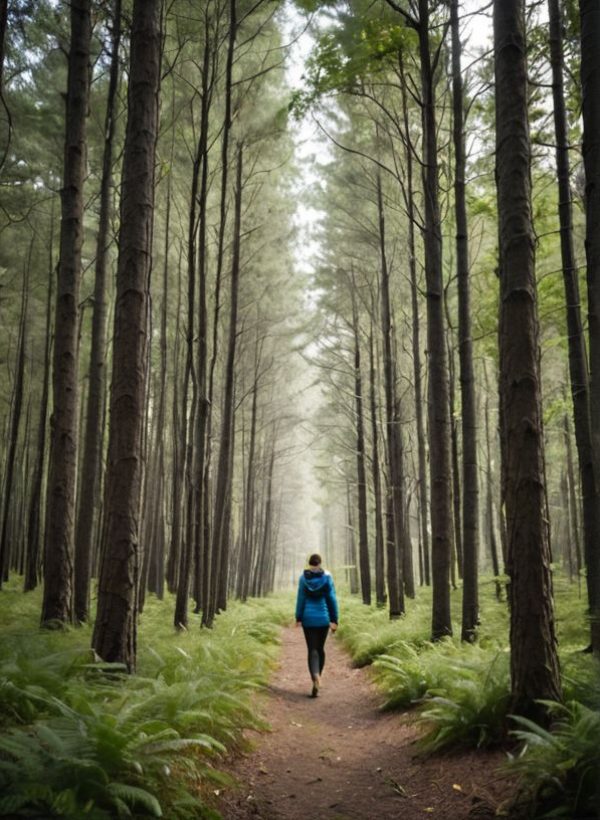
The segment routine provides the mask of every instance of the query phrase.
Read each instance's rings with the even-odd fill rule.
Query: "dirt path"
[[[497,752],[471,752],[440,756],[427,760],[415,759],[414,741],[418,733],[409,715],[380,713],[377,708],[379,700],[367,670],[354,670],[336,638],[329,638],[326,645],[327,660],[320,697],[309,699],[310,683],[306,665],[306,653],[302,629],[284,629],[281,661],[262,709],[273,731],[254,735],[254,751],[236,762],[231,771],[241,785],[238,789],[226,790],[219,808],[226,820],[257,818],[264,820],[327,820],[400,818],[407,820],[428,816],[453,820],[470,817],[493,817],[499,805],[510,795],[510,782],[496,770],[504,755]]]

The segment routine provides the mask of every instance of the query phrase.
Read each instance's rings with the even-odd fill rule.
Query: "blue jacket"
[[[321,569],[316,571],[305,570],[299,580],[296,607],[296,621],[301,621],[304,627],[323,627],[328,626],[330,622],[337,623],[339,617],[337,600],[333,580],[330,574]]]

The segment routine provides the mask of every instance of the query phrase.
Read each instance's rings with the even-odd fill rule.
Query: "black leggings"
[[[321,674],[325,663],[325,656],[324,647],[330,626],[323,627],[303,627],[308,650],[308,666],[312,679],[316,678],[316,676]]]

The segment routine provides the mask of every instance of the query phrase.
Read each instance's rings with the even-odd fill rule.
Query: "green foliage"
[[[423,590],[423,594],[411,602],[411,609],[400,621],[390,621],[387,610],[364,606],[358,600],[353,598],[344,602],[344,617],[338,631],[338,635],[348,650],[356,666],[360,667],[370,664],[381,655],[395,654],[396,648],[402,653],[402,647],[409,645],[419,647],[428,644],[430,635],[429,626],[431,600],[429,590]]]
[[[567,702],[576,700],[600,712],[600,661],[587,654],[577,651],[561,654],[561,664],[564,700]]]
[[[294,93],[290,108],[298,116],[302,116],[313,103],[329,93],[338,92],[354,93],[359,91],[364,82],[377,77],[390,68],[390,60],[396,61],[400,53],[416,41],[414,32],[401,24],[401,17],[371,17],[366,14],[341,14],[338,23],[321,34],[313,51],[307,61],[306,81],[308,90]]]
[[[418,721],[424,730],[419,743],[421,752],[430,753],[456,746],[486,746],[507,737],[510,686],[508,639],[508,615],[506,604],[495,600],[493,581],[481,585],[481,623],[477,644],[466,646],[453,637],[434,644],[427,640],[429,591],[421,590],[418,601],[408,601],[409,610],[402,619],[389,623],[386,613],[353,601],[346,605],[344,621],[339,633],[357,663],[373,663],[375,677],[384,695],[383,709],[417,707]],[[587,643],[584,603],[576,586],[557,573],[554,582],[563,689],[567,705],[546,704],[555,719],[550,732],[523,717],[513,717],[519,728],[511,733],[524,745],[518,756],[509,764],[512,771],[520,775],[520,789],[512,810],[515,817],[589,818],[598,816],[600,772],[600,664],[582,649]],[[458,594],[452,600],[456,617],[460,601]]]
[[[175,636],[164,611],[174,603],[149,600],[142,621],[141,637],[138,676],[126,676],[119,665],[99,663],[86,646],[90,638],[89,628],[52,633],[37,631],[37,594],[17,597],[11,581],[0,601],[1,611],[15,603],[21,610],[21,621],[7,617],[0,652],[0,707],[6,730],[0,744],[0,816],[21,817],[109,818],[153,816],[174,818],[215,816],[199,796],[207,783],[224,781],[215,765],[225,752],[241,745],[243,728],[264,726],[253,707],[250,696],[264,683],[275,657],[279,625],[289,620],[289,600],[275,599],[235,604],[218,618],[214,630],[201,632],[198,626]]]
[[[510,688],[508,638],[508,612],[505,603],[495,600],[493,579],[486,583],[484,578],[481,588],[481,622],[477,644],[464,645],[456,638],[449,638],[434,644],[429,641],[430,590],[421,590],[417,600],[408,602],[408,612],[402,619],[390,622],[385,611],[366,607],[355,601],[346,604],[344,618],[339,634],[357,665],[373,664],[375,677],[384,695],[383,709],[418,707],[419,719],[425,730],[421,745],[423,751],[429,752],[456,745],[487,745],[505,737]],[[598,689],[598,662],[580,651],[586,644],[584,605],[575,587],[559,575],[555,579],[557,622],[565,694],[590,708],[598,708],[600,697]],[[453,598],[455,636],[460,632],[456,619],[459,614],[460,596],[458,592]]]
[[[509,652],[496,652],[473,645],[463,646],[459,651],[454,644],[449,643],[455,657],[448,657],[448,653],[438,649],[438,663],[428,658],[427,669],[438,669],[442,685],[428,687],[427,697],[420,711],[419,720],[428,728],[421,740],[423,751],[432,752],[445,747],[461,745],[481,747],[496,742],[504,736],[507,709],[509,700]]]
[[[572,701],[564,705],[552,702],[543,702],[555,719],[550,731],[521,716],[512,716],[519,727],[511,733],[524,744],[520,754],[510,762],[510,769],[521,775],[522,789],[516,801],[530,818],[554,817],[571,818],[586,818],[597,817],[600,804],[600,712],[590,709],[578,702]]]

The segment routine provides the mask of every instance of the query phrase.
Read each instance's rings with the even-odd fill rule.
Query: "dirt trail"
[[[493,817],[499,804],[510,795],[511,784],[497,769],[504,756],[497,752],[470,752],[440,756],[427,760],[415,758],[414,741],[418,734],[410,715],[380,713],[377,708],[380,701],[367,670],[354,670],[337,640],[329,636],[326,646],[327,658],[320,697],[309,699],[310,681],[306,666],[306,652],[302,629],[284,629],[281,661],[270,686],[266,702],[259,707],[271,725],[271,733],[253,733],[254,751],[235,762],[231,770],[241,787],[226,790],[219,807],[225,820],[256,818],[263,820],[343,820],[350,818],[373,820],[422,818],[428,816],[453,820],[470,817]]]

